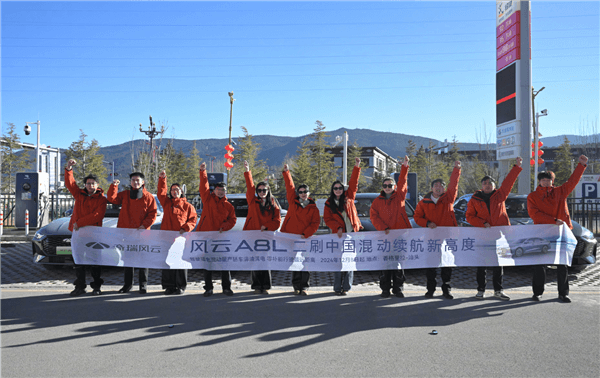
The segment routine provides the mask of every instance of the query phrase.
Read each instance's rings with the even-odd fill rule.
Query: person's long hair
[[[333,212],[337,212],[341,214],[344,210],[345,200],[346,200],[345,193],[345,187],[341,181],[340,180],[336,180],[332,184],[330,192],[330,196],[328,200],[329,206]],[[339,203],[340,204],[336,205],[335,200],[336,200],[336,196],[333,189],[336,185],[340,185],[343,189],[342,193],[339,198]]]
[[[270,187],[268,183],[264,181],[260,181],[255,187],[256,193],[254,194],[258,197],[260,209],[263,214],[266,212],[272,212],[274,207],[274,200],[271,193]],[[268,190],[267,191],[265,199],[265,203],[263,205],[262,199],[258,196],[258,192],[257,191],[261,186],[265,186],[263,187]]]
[[[176,183],[174,183],[170,186],[169,190],[168,195],[167,193],[168,198],[173,199],[173,196],[171,195],[171,191],[174,186],[180,187],[178,188],[182,190],[180,197],[180,198],[184,198],[185,196],[181,187],[180,184]]]

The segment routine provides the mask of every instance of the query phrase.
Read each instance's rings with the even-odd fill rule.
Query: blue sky
[[[246,126],[251,134],[297,136],[310,133],[319,119],[330,131],[342,127],[386,131],[467,142],[482,140],[483,124],[495,143],[495,2],[399,1],[359,2],[1,2],[1,49],[2,123],[13,122],[21,129],[25,122],[41,120],[41,143],[66,149],[79,136],[79,128],[104,147],[146,137],[138,131],[140,122],[146,130],[150,114],[157,124],[165,122],[169,128],[165,136],[186,139],[227,138],[229,130],[229,91],[234,91],[233,137],[241,135],[240,126]],[[540,120],[540,132],[545,136],[586,133],[590,124],[597,126],[599,110],[599,34],[600,6],[598,1],[533,1],[532,8],[532,67],[534,88],[546,87],[536,99],[536,109],[548,109],[549,116]],[[35,143],[35,131],[30,137],[21,136],[24,142]]]

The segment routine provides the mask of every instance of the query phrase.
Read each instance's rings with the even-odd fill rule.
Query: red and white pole
[[[0,207],[0,235],[3,235],[3,207],[4,206]]]
[[[25,212],[25,235],[28,235],[29,233],[29,212],[27,209]]]

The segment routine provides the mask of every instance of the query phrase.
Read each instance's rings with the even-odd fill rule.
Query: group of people
[[[71,231],[87,226],[101,226],[108,202],[121,206],[117,228],[149,229],[156,219],[157,209],[154,196],[146,191],[144,174],[136,171],[130,175],[130,189],[118,193],[119,179],[112,183],[106,196],[93,175],[86,176],[83,181],[85,188],[81,190],[74,181],[72,169],[76,162],[70,159],[65,169],[65,185],[76,200],[69,226]],[[248,162],[244,162],[248,213],[243,230],[277,231],[294,234],[308,239],[318,230],[321,218],[315,202],[310,196],[309,186],[305,184],[295,186],[288,165],[284,165],[283,174],[289,208],[282,225],[280,211],[267,182],[254,183]],[[232,229],[236,222],[234,207],[226,198],[227,188],[225,183],[217,183],[211,193],[207,177],[206,162],[200,165],[200,194],[204,208],[197,226],[197,215],[193,205],[187,202],[181,186],[173,182],[167,192],[167,177],[165,171],[160,172],[157,196],[164,210],[161,230],[185,232],[198,231],[213,231],[226,232]],[[566,199],[582,177],[588,158],[581,154],[578,165],[565,185],[555,187],[553,171],[543,171],[538,174],[539,186],[528,197],[528,211],[535,224],[565,224],[572,229]],[[498,189],[491,175],[481,178],[481,189],[473,195],[467,206],[466,219],[472,226],[485,228],[511,225],[504,204],[521,170],[522,160],[519,156],[513,167]],[[383,180],[381,193],[373,202],[370,209],[370,218],[375,228],[388,234],[390,230],[412,228],[405,207],[409,158],[405,155],[397,182],[390,176]],[[457,227],[454,208],[461,171],[461,162],[456,160],[448,186],[441,178],[431,181],[431,189],[417,205],[413,220],[421,227]],[[330,195],[325,204],[323,220],[332,233],[341,238],[343,233],[356,232],[363,228],[354,205],[361,170],[360,158],[356,158],[348,188],[338,179],[331,186]],[[387,298],[393,295],[402,299],[405,277],[403,269],[381,271],[380,276],[381,297]],[[187,269],[163,269],[161,282],[166,295],[185,293],[187,282]],[[251,287],[255,294],[268,294],[272,286],[271,271],[251,271]],[[351,290],[354,271],[334,272],[333,289],[336,295],[345,295]],[[292,283],[295,295],[307,295],[310,284],[310,271],[292,271]],[[533,300],[539,301],[544,291],[546,266],[533,266]],[[560,301],[570,302],[566,265],[558,265],[558,292]],[[494,297],[503,300],[511,299],[502,291],[503,267],[492,267]],[[85,267],[76,265],[75,289],[69,295],[76,296],[86,293]],[[451,284],[452,267],[443,267],[441,273],[443,298],[452,299]],[[426,272],[427,286],[425,297],[432,298],[437,286],[437,268],[427,268]],[[478,300],[485,298],[486,280],[486,267],[478,267],[476,276]],[[91,266],[93,295],[101,295],[101,266]],[[133,288],[134,268],[124,268],[124,286],[118,291],[125,294]],[[223,295],[232,296],[230,271],[221,271]],[[148,268],[139,268],[139,293],[147,293]],[[205,272],[204,297],[213,296],[212,270]]]

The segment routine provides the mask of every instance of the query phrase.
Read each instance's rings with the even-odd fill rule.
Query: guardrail
[[[592,199],[594,200],[579,198],[567,198],[567,204],[571,218],[571,219],[577,222],[592,232],[597,236],[600,235],[600,199]]]

